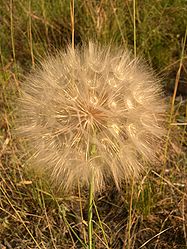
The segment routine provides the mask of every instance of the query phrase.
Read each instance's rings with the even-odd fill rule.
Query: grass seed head
[[[19,131],[28,140],[28,148],[32,155],[32,165],[36,168],[38,167],[49,174],[54,182],[65,189],[73,189],[79,183],[83,186],[89,183],[90,177],[94,172],[94,187],[95,191],[102,189],[107,181],[112,178],[118,187],[123,180],[127,180],[132,176],[137,177],[143,167],[142,160],[154,158],[155,150],[158,141],[163,135],[164,130],[162,121],[165,108],[160,83],[152,72],[138,59],[132,59],[128,51],[119,50],[113,50],[109,47],[102,47],[90,42],[88,46],[74,50],[70,47],[65,51],[61,51],[52,57],[48,57],[27,79],[22,85],[22,95],[20,101],[20,114]]]

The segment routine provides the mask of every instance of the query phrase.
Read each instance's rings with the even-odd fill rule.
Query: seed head
[[[22,96],[20,100],[20,133],[28,140],[28,148],[32,155],[32,165],[41,169],[49,174],[53,182],[66,189],[73,189],[79,183],[83,186],[89,183],[90,177],[94,173],[94,187],[95,191],[102,189],[108,180],[113,179],[118,188],[123,180],[127,180],[132,176],[137,177],[143,168],[142,160],[154,158],[155,148],[164,131],[162,120],[165,109],[160,83],[152,72],[138,59],[132,59],[128,51],[113,50],[109,47],[103,48],[90,42],[88,46],[75,50],[70,47],[66,51],[62,51],[53,56],[47,58],[34,72],[29,75],[22,88]]]

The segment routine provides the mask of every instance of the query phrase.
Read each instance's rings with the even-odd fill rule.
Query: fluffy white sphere
[[[73,50],[70,46],[66,51],[62,51],[52,57],[48,57],[27,79],[22,85],[22,96],[20,100],[20,132],[28,140],[28,148],[32,155],[32,165],[39,168],[48,173],[53,181],[65,189],[73,189],[79,183],[83,186],[89,182],[91,176],[94,172],[94,191],[101,190],[105,185],[106,181],[113,179],[118,187],[123,180],[127,180],[132,176],[138,176],[143,167],[142,160],[154,158],[155,148],[164,131],[162,120],[165,109],[160,83],[151,71],[138,59],[132,59],[128,51],[113,50],[109,47],[101,47],[90,42],[89,45],[82,48]]]

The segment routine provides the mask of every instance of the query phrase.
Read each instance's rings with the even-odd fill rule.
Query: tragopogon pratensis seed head
[[[123,179],[127,180],[132,176],[138,176],[143,167],[142,160],[154,158],[155,147],[163,134],[162,118],[165,111],[165,107],[159,82],[151,71],[138,59],[132,59],[129,53],[121,50],[118,51],[90,43],[89,45],[75,50],[70,47],[66,51],[62,51],[53,56],[46,59],[28,78],[23,84],[20,102],[21,118],[20,131],[28,141],[28,147],[32,154],[32,166],[41,168],[44,172],[48,172],[55,183],[66,189],[72,189],[79,183],[83,186],[89,182],[91,176],[94,172],[94,187],[95,191],[102,189],[108,179],[113,179],[118,187]]]

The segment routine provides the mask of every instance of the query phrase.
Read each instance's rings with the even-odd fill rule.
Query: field
[[[187,249],[187,128],[187,49],[186,45],[187,33],[187,0],[103,0],[99,1],[79,0],[75,1],[61,0],[13,0],[0,0],[0,128],[0,249],[51,249],[88,248],[88,190],[72,194],[68,194],[51,187],[48,180],[39,176],[28,169],[25,142],[15,134],[15,121],[18,107],[16,103],[20,95],[20,82],[24,81],[25,77],[47,53],[53,54],[57,50],[65,47],[73,41],[76,47],[91,40],[104,44],[109,44],[127,49],[144,58],[147,62],[161,78],[168,107],[165,119],[167,132],[160,145],[160,151],[157,162],[149,166],[139,181],[124,185],[119,192],[112,182],[102,193],[96,194],[93,207],[93,248],[100,249],[104,248],[119,249]]]

